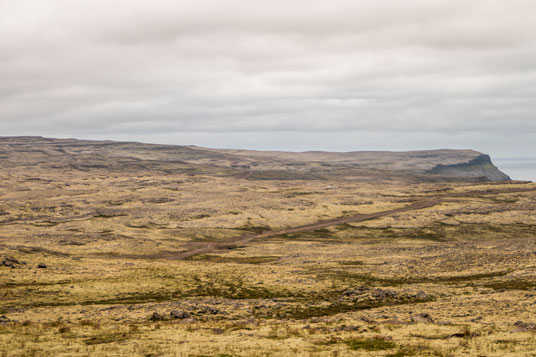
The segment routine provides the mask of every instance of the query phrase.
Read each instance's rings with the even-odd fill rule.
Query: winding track
[[[434,206],[449,198],[459,198],[495,194],[526,192],[536,191],[536,188],[510,188],[506,189],[492,189],[481,191],[473,191],[458,193],[445,194],[440,196],[428,197],[416,201],[404,207],[368,214],[363,214],[337,218],[329,220],[319,221],[311,224],[279,230],[266,231],[259,233],[252,233],[229,239],[224,241],[200,243],[192,243],[187,251],[180,252],[168,252],[153,256],[151,258],[171,259],[184,260],[196,255],[203,254],[218,250],[224,250],[234,249],[253,240],[271,237],[284,234],[315,231],[319,229],[346,223],[362,222],[398,213],[418,210]]]

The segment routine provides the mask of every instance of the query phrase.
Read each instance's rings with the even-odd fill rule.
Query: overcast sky
[[[531,157],[536,150],[536,0],[372,0],[217,0],[175,1],[153,0],[0,0],[0,135],[24,135],[108,139],[221,147],[297,150],[401,150],[443,148],[471,148],[489,153],[495,157]]]

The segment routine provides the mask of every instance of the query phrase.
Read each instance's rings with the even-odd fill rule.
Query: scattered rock
[[[360,328],[356,326],[340,326],[336,327],[327,329],[324,329],[324,331],[334,332],[349,331],[356,331],[360,330]]]
[[[63,245],[80,246],[86,245],[87,244],[83,242],[79,242],[70,240],[62,240],[58,241],[58,243]]]
[[[536,323],[531,323],[533,322],[528,323],[526,322],[518,321],[513,324],[517,327],[516,333],[517,332],[531,331],[535,331],[536,329]]]
[[[370,288],[366,286],[360,286],[359,288],[355,289],[354,288],[345,290],[342,294],[342,297],[346,297],[363,295],[364,294],[368,291],[370,290]]]
[[[4,313],[21,313],[26,311],[28,309],[24,308],[12,308],[14,307],[5,309]]]
[[[122,307],[120,306],[115,305],[117,306],[112,306],[101,308],[100,311],[108,311],[120,308]]]
[[[448,338],[463,338],[476,337],[480,336],[478,333],[474,332],[462,332],[460,333],[455,333],[448,336]]]
[[[37,268],[44,269],[48,268],[47,267],[47,265],[43,263],[39,263],[37,266]]]
[[[398,293],[394,291],[390,290],[386,290],[378,288],[379,289],[374,290],[372,294],[372,297],[383,300],[384,299],[390,298],[395,299],[398,297]]]
[[[410,318],[411,322],[416,323],[434,323],[434,321],[432,317],[427,313],[420,313],[418,314],[412,315]]]
[[[357,289],[348,289],[344,291],[341,296],[344,297],[353,296],[351,295],[356,295],[357,291]]]
[[[153,312],[153,313],[150,318],[151,321],[160,321],[164,320],[164,317],[162,315],[157,312]]]
[[[11,320],[5,316],[1,315],[3,316],[0,316],[0,324],[6,324],[10,322],[11,322]]]
[[[448,321],[438,321],[434,323],[438,324],[436,325],[445,326],[452,325],[452,323]]]
[[[419,291],[415,296],[415,298],[422,300],[425,300],[429,298],[429,295],[423,291]]]
[[[185,319],[190,317],[190,315],[188,312],[176,310],[171,310],[170,313],[171,318],[176,319]]]
[[[0,260],[0,266],[10,267],[11,268],[15,268],[16,265],[23,265],[27,263],[25,262],[19,261],[15,258],[8,256],[9,257],[5,257],[1,262]]]
[[[370,324],[375,324],[378,322],[376,321],[371,319],[365,316],[363,316],[359,319],[362,321],[366,322]]]
[[[215,334],[222,334],[226,331],[220,328],[213,328],[212,331]]]
[[[208,306],[203,306],[198,312],[198,313],[203,314],[218,314],[220,311],[218,309]]]

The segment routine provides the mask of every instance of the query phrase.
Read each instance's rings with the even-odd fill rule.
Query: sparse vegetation
[[[146,356],[189,356],[315,355],[442,356],[476,355],[497,356],[531,355],[535,349],[536,315],[531,307],[536,301],[536,278],[534,269],[536,188],[535,184],[438,182],[436,177],[412,178],[386,171],[370,183],[362,178],[374,173],[364,168],[344,168],[333,162],[310,171],[302,162],[299,173],[279,169],[280,162],[261,162],[248,168],[217,166],[229,160],[224,154],[165,148],[144,151],[138,160],[124,161],[136,147],[63,146],[64,153],[72,152],[74,156],[55,154],[54,143],[46,154],[31,151],[9,152],[0,175],[0,356],[113,355]],[[310,225],[320,221],[334,224],[249,240],[244,237]],[[435,204],[392,213],[396,209],[428,200]],[[349,222],[332,220],[378,213],[371,219]],[[182,252],[198,252],[183,260],[178,258]],[[243,172],[264,169],[249,176]],[[176,160],[167,163],[167,154]]]

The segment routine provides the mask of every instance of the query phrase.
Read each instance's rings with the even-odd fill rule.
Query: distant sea
[[[502,159],[493,159],[494,164],[503,172],[510,176],[514,180],[525,180],[536,181],[536,159],[504,158]]]

